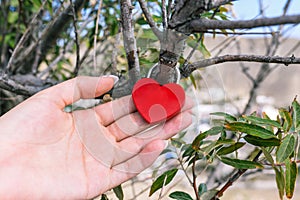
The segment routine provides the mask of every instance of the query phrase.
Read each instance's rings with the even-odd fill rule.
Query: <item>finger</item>
[[[150,124],[145,121],[140,115],[138,112],[135,112],[124,116],[107,126],[108,130],[115,136],[116,140],[116,141],[120,141],[126,138],[137,134],[147,129],[152,126],[156,126],[156,124]],[[194,104],[191,98],[187,98],[187,99],[183,108],[182,107],[182,112],[188,110],[192,108]]]
[[[57,104],[60,108],[64,108],[64,107],[73,103],[81,99],[93,98],[101,95],[110,90],[113,86],[116,80],[115,76],[99,77],[91,77],[83,76],[81,77],[77,77],[61,83],[45,90],[37,94],[38,97],[43,96],[47,96],[47,98]]]
[[[168,139],[189,126],[192,122],[192,116],[189,111],[185,111],[170,120],[166,123],[155,126],[151,129],[143,132],[131,137],[129,137],[121,141],[116,143],[115,157],[112,162],[112,166],[118,165],[118,164],[123,162],[133,157],[141,151],[146,145],[150,143],[154,140],[164,140]]]
[[[112,168],[112,179],[112,187],[114,187],[123,182],[135,176],[143,171],[147,168],[150,167],[160,154],[162,152],[165,147],[165,142],[161,140],[155,140],[148,144],[136,155],[130,159],[117,165]]]
[[[196,105],[195,101],[190,97],[188,95],[185,101],[184,105],[181,110],[181,111],[185,111],[190,109],[194,107]]]
[[[192,122],[192,116],[190,112],[186,111],[176,116],[165,123],[158,124],[155,126],[139,133],[131,137],[129,137],[123,140],[118,143],[119,148],[128,151],[126,152],[136,153],[140,151],[146,144],[154,140],[160,139],[162,140],[166,140],[172,137],[176,134],[189,126]]]
[[[138,112],[135,112],[128,115],[126,115],[122,117],[113,123],[108,126],[107,127],[107,128],[111,134],[115,137],[117,142],[118,142],[126,138],[134,135],[142,131],[143,131],[152,126],[143,119]]]
[[[109,102],[105,104],[100,105],[94,108],[99,117],[99,118],[104,126],[107,126],[120,118],[133,112],[137,110],[136,109],[132,100],[132,97],[130,96],[126,96],[119,99]]]
[[[136,108],[134,104],[131,96],[127,96],[98,106],[94,108],[96,112],[101,120],[101,122],[104,126],[108,126],[109,125],[120,118],[136,111]],[[187,97],[184,105],[182,109],[182,111],[187,110],[194,106],[194,101],[189,97]]]

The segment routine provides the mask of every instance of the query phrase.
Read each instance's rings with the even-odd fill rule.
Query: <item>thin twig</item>
[[[153,32],[158,38],[160,40],[162,37],[162,33],[158,28],[155,22],[151,16],[151,15],[147,8],[146,4],[144,0],[138,0],[139,3],[145,17]]]
[[[176,152],[178,159],[177,159],[179,163],[179,164],[183,171],[187,179],[191,186],[193,186],[193,182],[187,173],[187,172],[183,165],[183,162],[178,152],[176,150]]]
[[[75,7],[72,1],[73,0],[70,0],[70,3],[72,7],[73,24],[75,37],[76,51],[76,63],[74,72],[74,76],[77,76],[80,68],[80,47],[78,33],[77,26],[76,22],[77,24],[77,15],[75,9]]]
[[[273,166],[271,167],[276,166],[284,166],[287,164],[283,163],[275,163],[273,164],[269,163],[265,163],[262,165]],[[294,160],[296,161],[292,161],[298,164],[299,162],[300,164],[300,160]]]
[[[255,82],[255,78],[249,73],[249,67],[246,67],[244,62],[240,62],[240,66],[242,69],[242,71],[247,78],[253,83]],[[242,54],[240,43],[240,41],[238,41],[236,42],[237,52],[238,54]]]
[[[162,17],[163,21],[162,19],[163,27],[165,29],[169,28],[168,27],[168,16],[166,6],[166,0],[162,0]]]
[[[167,15],[168,21],[169,23],[169,19],[171,12],[171,10],[173,5],[172,4],[173,0],[168,0],[168,4]]]
[[[238,62],[242,61],[247,62],[251,62],[270,63],[274,63],[283,64],[287,66],[291,64],[300,64],[300,58],[296,58],[293,54],[289,57],[271,56],[250,55],[224,55],[222,56],[216,57],[192,63],[187,65],[187,67],[186,67],[181,70],[181,74],[185,77],[188,77],[194,70],[206,67],[213,65],[222,63],[227,62]]]
[[[46,75],[49,71],[53,70],[54,67],[58,65],[56,64],[61,61],[61,60],[65,58],[66,53],[71,51],[73,47],[75,41],[73,40],[72,40],[67,43],[67,44],[56,58],[49,64],[47,68],[40,72],[39,71],[38,77],[40,78]],[[92,20],[86,20],[85,22],[81,24],[80,29],[78,31],[79,34],[83,32],[81,31],[84,31],[86,27]],[[83,61],[87,55],[86,56],[86,52],[81,58],[80,64],[79,65],[81,66]],[[88,53],[91,48],[91,47],[87,49]]]
[[[47,0],[44,0],[38,12],[35,14],[30,23],[24,34],[23,34],[21,38],[14,49],[6,67],[6,71],[8,72],[11,68],[12,66],[12,62],[14,61],[17,54],[17,53],[26,40],[30,34],[32,30],[32,27],[34,24],[39,15],[43,10],[46,4]]]
[[[96,48],[97,50],[97,40],[98,36],[99,24],[100,13],[102,8],[102,2],[104,1],[100,0],[99,0],[98,5],[97,15],[96,20],[95,28],[94,41],[94,46],[93,57],[93,61],[94,71],[96,71],[97,67]]]
[[[279,33],[274,31],[268,32],[226,32],[226,33],[219,31],[206,31],[204,32],[200,32],[203,33],[213,34],[228,35],[273,35]]]
[[[201,200],[200,199],[197,186],[197,176],[195,171],[196,159],[197,161],[196,156],[196,154],[193,159],[192,168],[193,183],[193,187],[195,194],[197,200]]]
[[[252,89],[250,90],[249,97],[248,101],[242,113],[243,114],[249,112],[252,105],[255,100],[257,95],[257,91],[259,88],[261,84],[266,78],[276,67],[276,66],[272,68],[268,63],[263,63],[261,66],[259,71],[253,83]],[[265,38],[265,42],[267,45],[268,44],[266,52],[266,56],[275,56],[281,42],[280,40],[282,35],[281,32],[283,29],[283,24],[280,24],[282,25],[278,26],[277,34],[274,34],[271,41],[270,40],[269,45],[266,36]],[[283,13],[281,17],[283,18],[286,17],[286,14],[290,4],[290,0],[287,0],[287,1],[284,7]],[[290,56],[293,60],[294,56],[294,55]],[[272,29],[270,26],[270,30],[272,31]]]

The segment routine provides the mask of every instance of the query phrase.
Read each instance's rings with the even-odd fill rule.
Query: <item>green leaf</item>
[[[205,133],[209,135],[216,135],[220,133],[225,130],[223,126],[215,126],[210,129],[204,132]]]
[[[276,153],[276,159],[278,163],[281,163],[285,161],[294,151],[296,140],[295,142],[295,137],[291,134],[289,134],[283,139],[281,144],[278,149]]]
[[[211,142],[211,144],[203,148],[203,151],[207,154],[211,153],[210,152],[218,147],[219,147],[225,144],[234,144],[235,142],[234,140],[230,139],[226,139],[222,140],[219,140]]]
[[[192,145],[193,149],[197,150],[198,149],[200,145],[202,140],[204,139],[209,135],[215,135],[223,131],[225,129],[221,126],[216,126],[204,132],[199,134],[194,140],[192,143]]]
[[[8,44],[10,47],[14,47],[15,45],[15,33],[9,33],[5,36],[4,41],[4,43]]]
[[[220,116],[224,117],[226,122],[230,122],[229,123],[237,121],[236,117],[234,117],[234,116],[227,113],[221,112],[213,112],[215,113],[211,113],[211,115]]]
[[[286,132],[288,132],[290,129],[292,125],[292,117],[291,115],[287,110],[283,109],[279,109],[279,114],[283,120],[283,130]]]
[[[197,43],[197,42],[193,37],[189,37],[186,41],[188,45],[189,46],[194,49],[195,47],[196,49],[196,50],[200,51],[202,54],[204,58],[209,58],[211,55],[209,51],[207,49],[203,42],[203,38],[200,42],[201,43]]]
[[[269,153],[264,147],[261,147],[261,149],[267,160],[269,162],[272,164],[273,167],[275,163],[274,164],[274,160],[271,154],[270,155],[270,151]]]
[[[179,138],[171,138],[171,143],[174,147],[179,148],[186,143],[181,139]]]
[[[172,152],[174,152],[170,149],[167,148],[163,150],[160,154],[161,155]]]
[[[185,151],[183,153],[182,156],[183,158],[193,155],[195,151],[192,147],[193,146],[189,145],[187,146],[183,146],[186,147],[181,149]]]
[[[201,143],[202,140],[203,142],[203,138],[204,139],[209,135],[205,133],[200,133],[194,140],[192,143],[192,147],[194,150],[198,150],[199,147]]]
[[[235,168],[240,169],[249,169],[262,168],[264,167],[260,164],[256,162],[247,160],[234,159],[226,157],[221,156],[223,157],[221,157],[221,162],[222,162]]]
[[[203,38],[200,43],[198,50],[199,48],[199,50],[202,54],[205,59],[209,58],[210,56],[211,58],[211,55],[207,48],[206,47],[203,42]]]
[[[251,122],[255,124],[262,125],[270,125],[278,128],[282,128],[281,127],[280,123],[274,120],[261,118],[254,116],[243,116],[243,118],[244,118]]]
[[[200,196],[206,192],[207,192],[207,185],[205,183],[201,183],[200,185],[199,183],[198,190],[198,195]]]
[[[172,192],[169,196],[170,198],[178,200],[193,200],[193,198],[187,193],[179,191],[174,191],[176,192]]]
[[[150,189],[150,191],[149,196],[150,196],[158,190],[164,186],[169,184],[172,181],[176,174],[178,170],[178,169],[174,168],[176,169],[172,169],[165,172],[156,179],[153,183]]]
[[[218,150],[217,154],[221,156],[222,155],[230,154],[231,153],[237,150],[245,145],[245,143],[239,142],[236,143],[227,147],[223,147],[219,150]]]
[[[285,164],[286,168],[285,175],[285,179],[286,197],[290,199],[294,196],[293,195],[294,191],[296,182],[297,174],[298,174],[298,170],[296,162],[292,161],[291,161],[288,159],[286,159]]]
[[[158,39],[153,32],[152,29],[143,29],[143,33],[138,37],[141,38],[148,39],[152,40],[157,41]]]
[[[17,22],[19,16],[18,12],[9,12],[8,19],[8,23],[13,24]]]
[[[194,89],[197,89],[197,85],[194,77],[192,73],[189,77],[193,85]]]
[[[249,135],[248,135],[243,138],[249,143],[256,146],[261,146],[265,147],[272,146],[279,146],[280,144],[280,140],[276,138],[263,139],[261,138]]]
[[[296,132],[300,131],[300,105],[296,100],[295,98],[292,104],[293,114],[293,122],[294,128]]]
[[[152,15],[152,17],[156,23],[162,23],[162,17],[157,15]]]
[[[240,122],[233,122],[225,125],[225,127],[227,130],[239,132],[245,133],[254,136],[259,137],[264,139],[275,138],[277,137],[270,131],[262,127],[257,125]]]
[[[262,115],[264,119],[271,120],[269,116],[264,112],[263,111]],[[268,130],[273,131],[273,126],[271,125],[265,125],[264,127]]]
[[[279,167],[279,169],[275,167],[274,170],[275,170],[276,178],[276,182],[280,198],[282,200],[284,195],[285,186],[285,182],[284,173],[281,167]]]
[[[120,185],[118,186],[114,188],[113,187],[113,192],[114,192],[116,196],[119,200],[123,200],[124,198],[124,194],[122,188],[122,186]]]
[[[101,200],[109,200],[106,194],[102,194],[101,196]]]
[[[144,17],[143,16],[139,18],[136,20],[136,23],[140,25],[144,25],[148,24],[148,23]]]

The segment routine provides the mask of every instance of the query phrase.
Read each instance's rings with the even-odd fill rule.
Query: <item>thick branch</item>
[[[214,0],[216,1],[210,0],[209,1],[203,0],[197,0],[199,1],[191,0],[178,0],[175,7],[175,10],[172,15],[171,19],[169,23],[169,28],[177,30],[175,31],[183,32],[181,29],[181,25],[183,25],[189,21],[195,18],[198,18],[201,13],[205,12],[218,7],[229,3],[234,1],[236,0]]]
[[[283,64],[287,66],[290,64],[300,64],[300,58],[297,58],[292,55],[291,57],[268,56],[252,55],[225,55],[223,56],[217,57],[209,59],[207,59],[189,64],[181,70],[181,75],[184,77],[188,77],[194,70],[206,67],[213,65],[222,63],[227,62],[238,62],[242,61],[247,62],[271,63],[274,63]]]
[[[130,85],[133,85],[139,79],[140,73],[139,61],[137,49],[136,41],[134,33],[134,27],[132,23],[132,11],[133,7],[130,0],[121,0],[121,9],[122,27],[124,43],[124,47],[125,49],[128,62],[128,69],[130,80]]]
[[[253,28],[260,27],[277,25],[290,24],[296,24],[300,23],[300,15],[292,15],[288,16],[283,16],[271,18],[263,18],[252,20],[237,20],[239,21],[214,20],[206,19],[204,18],[192,20],[189,24],[186,24],[185,32],[205,32],[211,29],[240,29]]]
[[[5,74],[1,73],[3,74],[0,74],[0,88],[3,89],[7,90],[16,94],[18,94],[23,95],[28,97],[33,95],[38,92],[54,84],[55,83],[46,83],[46,82],[31,75],[18,75],[10,77]]]

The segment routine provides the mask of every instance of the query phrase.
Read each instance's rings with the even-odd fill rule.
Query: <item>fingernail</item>
[[[103,77],[113,78],[114,82],[114,86],[119,80],[119,77],[114,75],[104,75]]]

